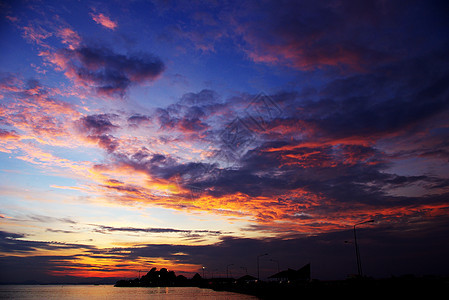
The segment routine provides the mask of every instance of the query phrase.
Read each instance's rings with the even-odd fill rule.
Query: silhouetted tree
[[[200,274],[196,273],[192,278],[192,283],[195,285],[200,285],[202,280],[202,278]]]
[[[195,281],[200,280],[202,279],[202,278],[200,274],[198,273],[197,273],[193,276],[192,280],[197,280]]]
[[[177,281],[181,281],[180,282],[188,280],[185,276],[181,275],[179,275],[176,277]]]
[[[191,280],[182,275],[176,276],[175,271],[169,271],[165,268],[161,268],[158,272],[156,268],[152,268],[148,273],[140,278],[141,279],[137,278],[132,280],[121,280],[117,282],[115,286],[139,286],[143,287],[156,286],[199,286],[202,282],[202,278],[197,272]]]

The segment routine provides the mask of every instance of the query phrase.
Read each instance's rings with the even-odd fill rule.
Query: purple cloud
[[[105,47],[99,48],[84,46],[73,50],[67,49],[60,50],[57,54],[57,62],[62,68],[66,70],[66,75],[76,82],[85,87],[90,88],[100,95],[113,96],[119,96],[123,97],[130,86],[134,84],[138,84],[155,80],[165,69],[164,63],[158,58],[149,54],[142,54],[128,55],[118,54]]]

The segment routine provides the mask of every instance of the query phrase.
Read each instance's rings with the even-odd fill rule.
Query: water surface
[[[105,299],[118,300],[131,299],[135,300],[144,299],[168,300],[207,299],[230,300],[239,299],[248,300],[257,298],[252,296],[222,291],[215,291],[208,289],[204,289],[193,287],[117,287],[110,285],[5,285],[0,287],[0,299]]]

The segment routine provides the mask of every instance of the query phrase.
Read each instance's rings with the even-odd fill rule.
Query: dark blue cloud
[[[176,229],[174,228],[152,228],[130,227],[117,227],[101,225],[91,224],[93,226],[97,227],[96,232],[105,233],[117,232],[140,233],[163,233],[167,234],[172,233],[186,234],[188,235],[192,234],[211,235],[219,235],[223,233],[221,231],[201,230]]]
[[[143,115],[139,114],[134,114],[127,119],[129,125],[135,127],[142,126],[140,125],[150,124],[151,122],[151,120],[150,116]]]
[[[113,114],[97,114],[95,115],[91,115],[85,116],[76,121],[76,126],[79,132],[86,135],[87,139],[91,140],[97,143],[102,148],[106,150],[110,153],[115,151],[119,145],[119,140],[110,134],[113,131],[119,128],[119,126],[112,123],[112,120],[117,119],[119,115]]]
[[[286,1],[245,3],[235,8],[230,17],[244,41],[242,47],[254,61],[286,65],[304,70],[310,70],[333,67],[345,72],[356,72],[369,70],[395,61],[430,53],[447,45],[447,34],[448,22],[444,14],[448,6],[441,1],[390,1],[386,2],[373,0],[361,2],[357,1],[332,1],[324,3],[313,1]]]
[[[84,85],[91,88],[100,95],[117,96],[123,97],[130,86],[136,84],[154,80],[164,71],[165,67],[164,63],[157,57],[152,55],[143,53],[132,55],[117,54],[107,47],[92,47],[84,46],[73,50],[64,49],[59,52],[67,61],[66,67],[70,69],[71,76]]]
[[[95,115],[90,115],[80,118],[77,122],[78,129],[82,132],[95,135],[99,135],[111,132],[119,126],[113,124],[111,121],[117,118],[119,115],[111,114],[97,114]]]

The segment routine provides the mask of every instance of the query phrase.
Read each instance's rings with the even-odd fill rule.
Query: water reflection
[[[252,296],[222,291],[215,291],[208,289],[204,289],[193,287],[155,287],[151,288],[139,287],[130,287],[122,288],[106,285],[95,286],[89,285],[6,285],[0,287],[0,299],[105,299],[118,300],[131,299],[135,300],[142,299],[170,300],[201,299],[207,299],[230,300],[239,299],[248,300],[257,298]]]

